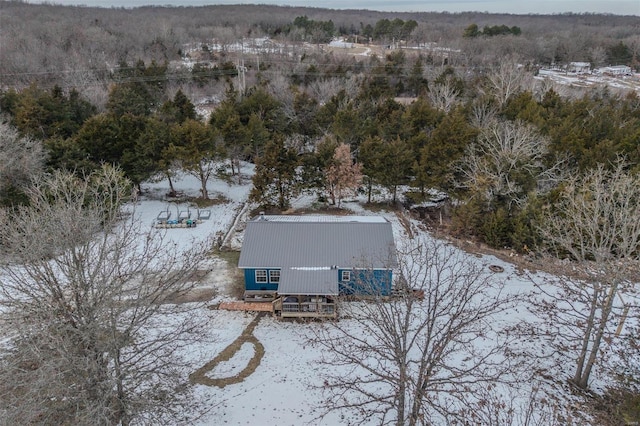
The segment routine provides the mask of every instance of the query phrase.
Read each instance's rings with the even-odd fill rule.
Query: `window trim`
[[[268,274],[266,269],[256,269],[255,272],[255,282],[258,283],[267,283],[268,281]],[[264,274],[264,276],[261,275]],[[260,277],[259,275],[260,272]]]
[[[349,270],[344,270],[342,271],[341,272],[341,277],[340,277],[342,282],[350,282],[351,280],[351,271]]]
[[[279,283],[280,281],[281,274],[280,273],[280,269],[273,269],[268,271],[268,278],[270,283]],[[274,280],[272,274],[276,274],[277,272],[277,280]]]

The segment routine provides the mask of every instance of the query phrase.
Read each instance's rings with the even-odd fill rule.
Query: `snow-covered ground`
[[[627,76],[610,76],[599,74],[581,74],[564,72],[564,71],[549,70],[541,69],[535,79],[541,80],[548,79],[561,85],[577,87],[588,87],[607,86],[618,89],[633,90],[640,93],[640,74],[634,74]]]
[[[201,425],[346,425],[352,423],[354,414],[347,412],[333,412],[321,418],[322,413],[317,407],[323,397],[316,387],[322,380],[319,347],[311,345],[309,339],[318,323],[309,323],[280,321],[268,315],[261,318],[252,334],[262,345],[265,353],[255,371],[242,381],[221,387],[196,385],[197,394],[209,403],[209,413],[199,421]],[[210,207],[212,217],[193,228],[167,229],[167,234],[175,244],[188,248],[193,240],[219,235],[229,236],[229,245],[238,249],[242,241],[242,222],[247,220],[250,208],[246,203],[251,186],[250,178],[241,185],[214,180],[209,183],[210,197],[226,200]],[[209,325],[209,333],[198,346],[190,348],[189,357],[192,361],[192,373],[205,365],[242,335],[245,329],[258,314],[252,313],[203,308],[197,313],[207,318]],[[554,278],[543,273],[523,272],[514,265],[491,256],[465,253],[472,261],[481,263],[485,267],[498,264],[504,271],[493,275],[495,279],[505,281],[507,293],[527,294],[534,289],[533,281],[543,282]],[[144,222],[152,223],[160,211],[168,209],[175,212],[186,209],[186,203],[161,201],[169,186],[165,182],[143,185],[144,195],[137,201],[136,212]],[[368,211],[356,199],[344,202],[343,207],[359,215],[381,215],[391,221],[397,244],[408,239],[407,221],[411,229],[411,234],[430,238],[419,224],[406,217],[401,221],[393,211]],[[241,344],[235,355],[205,374],[212,379],[232,378],[244,370],[259,348],[249,341]],[[207,304],[215,305],[222,301],[231,299],[228,289],[228,265],[219,263],[200,285],[217,288],[217,296]],[[514,324],[522,320],[537,321],[523,305],[506,312],[499,320],[503,324]],[[174,182],[176,190],[196,196],[198,186],[197,181],[187,175]],[[550,366],[551,374],[561,378],[570,376],[571,363],[564,363],[565,367]],[[293,201],[294,207],[309,207],[315,199],[310,196],[302,196]],[[535,383],[522,383],[520,389],[526,396]],[[532,338],[522,343],[535,346],[540,343]],[[548,388],[546,396],[558,391]]]

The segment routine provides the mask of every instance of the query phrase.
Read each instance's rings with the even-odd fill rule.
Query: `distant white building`
[[[567,71],[571,73],[582,74],[587,74],[591,72],[591,66],[589,62],[570,62],[567,68]]]
[[[598,73],[611,75],[618,76],[627,75],[631,75],[632,73],[631,67],[624,65],[617,65],[615,66],[602,67],[598,69]]]

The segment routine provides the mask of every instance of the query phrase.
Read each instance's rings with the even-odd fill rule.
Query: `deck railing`
[[[282,312],[312,312],[331,313],[335,313],[335,304],[331,303],[317,303],[311,302],[295,303],[282,303]]]
[[[288,316],[303,317],[333,317],[336,313],[336,308],[335,303],[317,302],[282,302],[281,309],[281,315],[284,317]]]

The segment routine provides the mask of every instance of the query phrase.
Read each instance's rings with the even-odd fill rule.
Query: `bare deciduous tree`
[[[622,319],[627,322],[620,327],[621,335],[621,339],[616,346],[616,350],[617,358],[614,358],[612,369],[619,380],[621,388],[634,393],[640,396],[640,306],[635,306],[633,310],[628,306],[624,309]]]
[[[293,122],[296,116],[295,105],[296,89],[293,89],[291,84],[283,74],[276,74],[270,79],[268,87],[269,93],[280,102],[280,106],[283,113],[289,122]]]
[[[88,59],[84,57],[77,58],[75,57],[65,65],[65,70],[61,77],[61,87],[67,91],[74,89],[78,90],[82,95],[86,99],[100,111],[105,111],[109,96],[109,85],[99,74],[99,72],[86,68],[82,62]],[[95,59],[95,63],[104,63],[108,62],[104,58],[104,53],[96,55],[101,57]],[[92,52],[90,56],[95,56]]]
[[[638,264],[638,248],[640,244],[640,177],[625,171],[624,163],[620,162],[610,171],[601,166],[583,176],[574,176],[568,180],[556,206],[546,210],[539,229],[551,252],[557,256],[566,257],[571,261],[572,272],[583,279],[562,279],[557,282],[558,292],[545,291],[546,298],[539,306],[548,317],[550,325],[555,332],[551,334],[558,350],[574,352],[575,370],[571,380],[577,387],[588,388],[592,370],[600,361],[602,343],[614,338],[616,311],[623,309],[619,298],[631,285],[628,280],[636,281],[633,274]]]
[[[465,155],[457,167],[463,178],[462,185],[476,193],[483,194],[487,200],[492,200],[498,197],[519,204],[525,201],[529,191],[540,187],[540,183],[550,180],[557,181],[555,177],[560,171],[559,167],[545,168],[542,161],[548,150],[549,141],[532,126],[522,122],[499,121],[491,120],[487,126],[481,130],[477,143],[470,145]]]
[[[477,401],[468,405],[463,411],[464,416],[467,420],[465,424],[477,424],[485,426],[559,426],[566,423],[561,420],[567,420],[560,411],[558,405],[547,396],[541,396],[541,386],[537,385],[528,388],[529,383],[522,383],[528,389],[522,392],[518,392],[512,387],[506,390],[502,390],[497,386],[490,384],[476,392]],[[503,391],[506,395],[502,395]]]
[[[598,67],[606,64],[607,54],[606,49],[602,46],[594,46],[589,49],[589,53],[590,59],[592,63],[595,67]]]
[[[194,286],[194,276],[206,253],[201,246],[184,252],[166,243],[162,236],[141,227],[134,214],[121,220],[121,206],[129,192],[129,185],[118,170],[106,166],[83,180],[65,172],[58,172],[33,186],[29,193],[31,204],[11,214],[4,212],[0,232],[4,253],[0,293],[2,305],[2,325],[10,337],[0,354],[0,410],[5,421],[15,424],[101,424],[166,423],[184,419],[185,409],[195,403],[190,392],[180,351],[195,337],[201,322],[192,314],[194,305],[175,303],[175,298]]]
[[[5,121],[0,120],[0,150],[3,154],[0,157],[0,194],[10,188],[22,188],[29,184],[32,178],[36,177],[42,173],[46,156],[41,142],[29,137],[21,137],[16,129]]]
[[[535,98],[538,102],[542,102],[546,94],[551,90],[558,94],[562,98],[570,98],[573,91],[569,89],[564,85],[555,82],[551,79],[546,77],[544,79],[535,79],[531,91]]]
[[[471,124],[478,128],[486,128],[497,121],[498,111],[491,106],[490,102],[481,102],[483,101],[473,104],[471,112]]]
[[[487,79],[489,90],[495,97],[500,107],[504,105],[510,97],[521,90],[525,86],[529,87],[532,77],[518,62],[515,58],[507,58],[498,65],[488,72]]]
[[[356,424],[374,421],[379,424],[415,425],[455,419],[477,388],[500,382],[515,367],[507,355],[510,338],[508,333],[499,333],[495,320],[514,304],[515,296],[502,294],[503,285],[488,276],[483,267],[452,247],[433,240],[415,240],[408,249],[401,250],[399,271],[406,282],[397,286],[398,295],[390,298],[381,297],[375,289],[361,300],[341,304],[342,319],[320,328],[313,339],[323,350],[324,391],[327,395],[324,410],[350,410],[358,414]]]
[[[344,90],[346,95],[344,99],[348,100],[354,99],[357,95],[359,84],[357,76],[351,76],[347,78],[335,78],[315,79],[308,85],[307,89],[312,97],[316,99],[320,105],[324,105],[342,90]],[[344,105],[340,105],[341,108]]]
[[[332,161],[326,173],[326,180],[331,201],[335,205],[337,200],[338,208],[342,200],[349,191],[355,192],[362,181],[362,175],[360,165],[353,160],[350,150],[349,145],[345,144],[341,144],[336,147]]]
[[[428,97],[432,105],[436,108],[448,114],[454,106],[458,103],[459,92],[451,81],[448,79],[440,84],[434,84],[429,88]]]
[[[631,307],[627,306],[624,311],[622,320],[624,323],[615,331],[620,332],[620,338],[613,344],[613,350],[609,350],[606,362],[609,374],[617,381],[609,386],[603,398],[604,404],[593,408],[598,418],[603,417],[611,424],[632,424],[640,421],[640,375],[640,306]],[[609,416],[615,418],[609,420]]]

